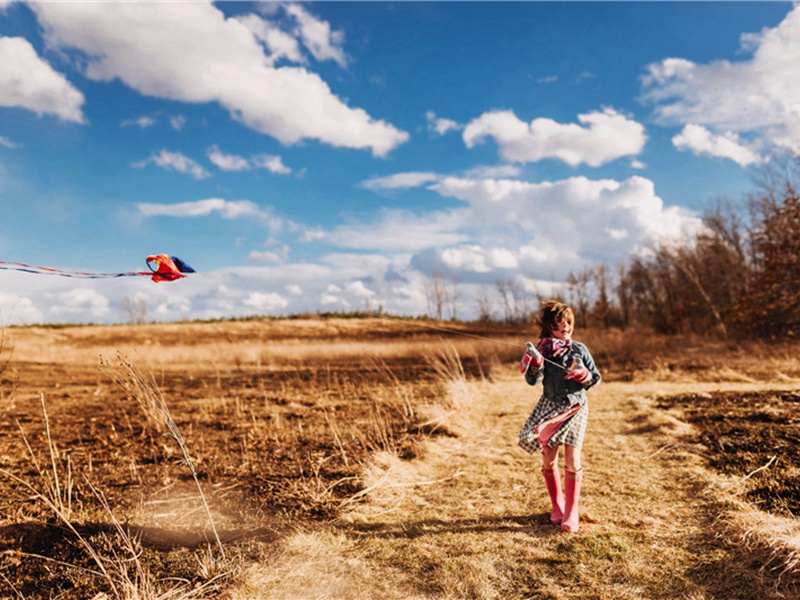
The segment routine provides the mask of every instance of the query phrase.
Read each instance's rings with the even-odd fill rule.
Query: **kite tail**
[[[35,274],[54,275],[73,278],[93,279],[104,278],[115,278],[137,276],[150,276],[154,282],[171,281],[186,277],[185,273],[195,273],[196,271],[181,259],[164,254],[147,256],[147,263],[150,271],[142,271],[111,273],[97,273],[56,269],[50,267],[38,266],[17,262],[9,262],[0,260],[0,270],[13,270]]]

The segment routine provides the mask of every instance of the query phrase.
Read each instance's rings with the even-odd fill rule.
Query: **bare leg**
[[[569,445],[565,445],[565,463],[566,469],[575,472],[580,471],[582,467],[581,460],[581,448]]]
[[[558,457],[559,447],[553,448],[548,447],[550,446],[545,445],[542,449],[543,465],[543,469],[552,470],[557,469],[558,465]]]

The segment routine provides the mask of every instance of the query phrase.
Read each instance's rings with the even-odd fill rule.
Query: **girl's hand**
[[[565,379],[571,379],[582,385],[588,384],[592,379],[592,373],[585,367],[581,358],[576,356],[573,360],[565,377]]]
[[[582,385],[588,384],[592,379],[592,373],[585,367],[583,366],[568,372],[565,376],[565,379],[569,379],[573,380]]]
[[[531,342],[526,342],[526,350],[522,358],[520,366],[520,372],[524,374],[528,369],[532,364],[535,368],[541,368],[544,362],[544,358],[541,354]]]

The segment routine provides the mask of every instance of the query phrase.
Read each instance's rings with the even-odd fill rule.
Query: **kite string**
[[[480,339],[502,344],[511,345],[519,348],[519,343],[473,334],[427,324],[415,323],[421,327],[437,330],[453,334]],[[544,361],[564,370],[568,372],[568,369],[562,365],[551,360],[543,356]]]

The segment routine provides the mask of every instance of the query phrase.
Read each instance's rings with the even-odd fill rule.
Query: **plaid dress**
[[[578,404],[580,405],[578,411],[561,423],[547,442],[548,447],[554,448],[564,444],[578,447],[582,446],[586,430],[589,412],[586,390],[600,382],[601,376],[588,349],[581,343],[573,341],[569,352],[560,358],[547,358],[561,367],[546,361],[540,369],[531,365],[525,374],[526,382],[531,386],[543,381],[543,393],[519,433],[519,444],[525,451],[534,454],[542,450],[536,430],[537,426]],[[565,380],[566,368],[578,355],[592,375],[592,379],[585,385],[569,380]]]

